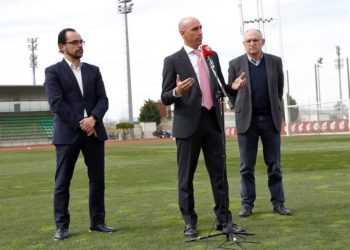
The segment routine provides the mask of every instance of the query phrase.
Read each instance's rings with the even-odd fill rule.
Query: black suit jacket
[[[163,70],[163,77],[161,98],[162,102],[166,105],[174,104],[173,136],[177,138],[187,138],[191,136],[197,127],[200,118],[202,105],[202,94],[198,79],[193,68],[186,51],[183,47],[181,50],[165,58]],[[174,97],[173,91],[176,87],[176,75],[179,74],[181,81],[182,81],[190,77],[195,79],[195,82],[188,92],[182,94],[181,97]],[[213,105],[216,111],[217,120],[220,127],[222,129],[220,117],[220,105],[215,95],[218,90],[218,82],[210,67],[208,66],[210,74],[210,84],[213,101]],[[225,87],[226,91],[231,91],[231,86],[226,86],[221,70],[218,56],[216,52],[214,52],[213,59],[219,80]]]
[[[84,96],[82,94],[75,76],[64,58],[62,61],[45,69],[45,80],[44,84],[49,104],[55,115],[54,120],[54,129],[53,144],[72,144],[77,140],[81,131],[79,123],[84,117],[84,110],[85,108],[89,117],[92,113],[98,120],[95,125],[95,129],[98,139],[102,141],[107,140],[107,134],[102,120],[108,109],[108,100],[100,71],[98,67],[85,63],[82,64],[81,72],[82,76],[83,88]]]
[[[234,91],[232,95],[235,108],[236,128],[238,133],[243,133],[247,131],[251,122],[252,113],[251,82],[247,55],[245,54],[234,59],[229,62],[228,77],[228,81],[232,82],[243,72],[245,72],[245,76],[247,80],[246,85],[241,89],[237,91]],[[280,132],[282,123],[281,110],[281,103],[283,95],[284,81],[282,62],[281,58],[273,55],[264,53],[268,82],[268,88],[271,107],[271,112],[276,129]]]

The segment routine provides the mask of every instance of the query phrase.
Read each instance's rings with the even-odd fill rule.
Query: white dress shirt
[[[76,69],[74,64],[65,58],[64,58],[72,70],[72,71],[76,78],[80,89],[82,94],[83,97],[84,95],[82,79],[82,75],[81,72],[82,62],[80,61],[78,66]],[[85,109],[84,110],[84,117],[87,117],[87,113]]]

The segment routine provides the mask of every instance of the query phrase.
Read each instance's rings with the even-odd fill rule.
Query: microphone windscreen
[[[213,56],[213,51],[210,46],[206,45],[202,45],[202,51],[204,58],[207,58],[209,56]]]

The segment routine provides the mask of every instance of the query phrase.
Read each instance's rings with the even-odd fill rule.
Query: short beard
[[[71,57],[75,59],[80,59],[83,55],[83,51],[82,49],[82,54],[80,55],[75,54],[77,53],[73,54],[68,51],[67,50],[67,54]]]

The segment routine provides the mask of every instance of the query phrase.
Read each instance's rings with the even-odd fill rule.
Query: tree
[[[161,122],[161,118],[158,105],[153,101],[149,99],[147,100],[149,101],[144,101],[144,105],[141,107],[140,111],[140,115],[138,118],[139,122],[156,122],[156,125],[159,125]]]
[[[334,108],[338,111],[342,110],[341,109],[341,107],[343,111],[345,106],[346,105],[343,105],[341,101],[338,101],[334,106]]]
[[[122,135],[123,139],[126,139],[126,136],[129,132],[130,128],[134,128],[134,124],[133,123],[125,122],[121,122],[117,124],[116,123],[116,128],[119,129],[123,129],[123,133]]]
[[[294,108],[289,108],[290,120],[290,122],[296,121],[298,119],[299,115],[299,107],[292,107]],[[296,105],[297,103],[295,99],[287,93],[287,98],[289,101],[289,102],[288,106],[292,105]],[[285,123],[284,103],[284,99],[282,99],[282,119]]]

